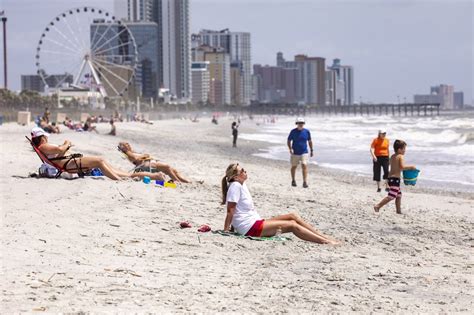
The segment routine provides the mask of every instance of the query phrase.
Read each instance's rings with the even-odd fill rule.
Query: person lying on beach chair
[[[170,177],[176,183],[191,183],[192,181],[184,177],[174,168],[167,164],[158,161],[152,157],[148,154],[141,154],[134,152],[129,143],[125,142],[120,142],[118,146],[119,151],[120,151],[126,155],[127,159],[135,165],[135,171],[163,172]]]
[[[78,165],[76,158],[83,156],[80,154],[73,154],[61,157],[53,158],[49,158],[42,152],[38,148],[33,140],[25,136],[40,159],[44,163],[40,168],[40,173],[42,172],[48,175],[42,177],[50,177],[59,178],[62,173],[68,173],[68,170],[67,170],[56,162],[58,160],[69,160],[64,164],[67,165],[72,161],[79,176],[79,177],[83,177],[91,169],[82,168]],[[69,171],[73,170],[71,166]],[[36,134],[40,133],[40,131],[37,131]]]
[[[302,219],[299,215],[291,213],[277,216],[266,220],[262,219],[256,211],[249,191],[245,183],[247,179],[247,172],[237,163],[229,165],[226,170],[226,174],[222,179],[222,205],[227,204],[227,213],[224,225],[224,231],[231,231],[232,227],[238,233],[242,235],[254,237],[267,237],[282,233],[286,233],[291,232],[300,239],[316,243],[337,245],[341,242],[324,235]]]
[[[141,179],[146,176],[153,180],[165,180],[165,175],[160,172],[155,173],[143,172],[128,173],[113,167],[101,157],[88,156],[84,156],[81,154],[67,154],[73,143],[66,139],[62,145],[56,145],[48,143],[48,135],[42,128],[34,127],[31,132],[32,137],[31,142],[34,146],[43,156],[47,158],[47,163],[58,168],[58,171],[72,173],[77,173],[82,176],[86,171],[95,168],[100,169],[103,174],[109,178],[115,180],[119,180],[129,178],[139,178]]]

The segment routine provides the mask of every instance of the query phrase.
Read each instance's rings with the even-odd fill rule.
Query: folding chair
[[[77,173],[80,177],[84,177],[85,173],[84,170],[88,171],[88,168],[83,169],[79,159],[79,164],[76,159],[81,158],[83,154],[77,153],[66,156],[54,158],[48,158],[39,148],[35,146],[31,139],[26,136],[25,137],[29,142],[36,153],[42,162],[50,165],[57,169],[58,173],[56,174],[55,178],[59,178],[63,172],[70,172]],[[67,160],[63,167],[55,162],[60,160]],[[67,168],[67,166],[72,160],[76,166],[72,168]]]

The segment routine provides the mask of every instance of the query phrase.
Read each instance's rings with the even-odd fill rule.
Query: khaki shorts
[[[291,166],[298,166],[301,162],[301,164],[306,165],[308,164],[308,153],[300,155],[298,155],[292,154],[291,157],[290,162],[291,160]]]

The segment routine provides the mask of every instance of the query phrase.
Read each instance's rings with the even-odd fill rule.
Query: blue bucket
[[[415,170],[403,170],[403,176],[404,184],[406,185],[410,185],[415,186],[416,182],[417,182],[417,178],[420,172],[421,171],[417,169]]]

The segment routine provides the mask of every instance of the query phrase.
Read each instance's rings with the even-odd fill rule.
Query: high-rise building
[[[158,31],[157,23],[140,21],[141,22],[125,22],[133,37],[137,47],[138,59],[138,63],[133,82],[132,87],[127,87],[127,93],[123,95],[133,99],[138,96],[157,99],[159,87],[158,80],[159,73],[158,62],[158,45],[157,41]],[[107,37],[115,37],[115,34],[119,34],[122,26],[117,23],[113,24],[96,21],[91,26],[91,40],[103,42],[109,40]],[[117,69],[110,69],[104,72],[103,84],[107,93],[113,95],[117,94],[113,87],[117,83],[119,87],[124,83],[130,80],[130,73],[122,71],[119,66]],[[125,61],[129,58],[129,53],[133,48],[122,43],[132,43],[129,39],[123,37],[128,36],[128,32],[122,32],[120,37],[116,38],[110,38],[110,40],[115,40],[115,44],[111,45],[115,49],[106,51],[105,52],[110,55],[114,55],[116,59],[120,55]],[[90,46],[97,45],[93,41]],[[109,30],[116,28],[115,32]]]
[[[278,52],[277,55],[277,64],[276,62],[277,67],[285,67],[285,60],[283,56],[283,53],[282,52]]]
[[[152,18],[158,25],[159,32],[158,41],[161,64],[160,65],[163,74],[161,79],[162,85],[170,90],[171,94],[175,95],[178,99],[185,100],[191,98],[191,38],[189,30],[189,0],[153,0],[153,13]]]
[[[282,83],[285,91],[283,100],[287,103],[297,103],[298,101],[297,97],[298,79],[298,69],[295,67],[286,67],[284,68],[283,69],[283,74]]]
[[[308,57],[305,55],[296,55],[295,58],[296,65],[300,72],[299,76],[302,83],[298,91],[298,96],[307,104],[325,105],[326,91],[325,87],[326,83],[325,76],[325,59],[321,57]]]
[[[442,84],[440,85],[431,87],[431,94],[435,94],[439,95],[440,99],[441,107],[443,109],[451,110],[454,109],[454,87],[451,85]]]
[[[251,103],[254,103],[259,102],[259,93],[261,82],[260,82],[261,80],[259,76],[255,74],[253,74],[252,77],[252,84],[251,99]]]
[[[282,103],[297,103],[302,101],[303,95],[298,91],[302,90],[302,83],[301,72],[295,61],[286,61],[283,56],[283,53],[279,52],[278,51],[276,60],[277,66],[268,66],[254,65],[254,83],[256,90],[256,95],[261,102]]]
[[[257,79],[258,89],[258,98],[261,102],[272,103],[298,103],[296,96],[298,85],[298,68],[287,68],[276,66],[262,66],[257,63],[254,67],[254,75]]]
[[[454,92],[453,94],[454,108],[457,109],[463,109],[464,105],[464,96],[463,92]]]
[[[205,59],[210,62],[210,72],[211,84],[210,103],[217,105],[231,105],[231,88],[230,65],[230,57],[228,53],[216,51],[212,52],[206,53]]]
[[[157,81],[160,88],[168,89],[171,97],[182,101],[191,99],[191,48],[189,26],[189,0],[127,0],[127,16],[129,21],[136,21],[155,22],[158,26],[158,33],[157,37],[158,49],[158,74]],[[116,7],[124,0],[117,0]],[[116,9],[117,12],[121,11]]]
[[[333,105],[337,104],[336,98],[337,86],[337,80],[338,82],[337,74],[335,70],[328,69],[326,72],[325,76],[326,82],[326,104],[324,105]]]
[[[448,110],[452,110],[457,108],[454,105],[454,87],[451,85],[442,84],[437,86],[432,86],[430,90],[431,94],[420,94],[414,95],[414,102],[422,104],[440,104],[441,109]]]
[[[138,63],[137,79],[136,81],[142,97],[157,99],[158,95],[159,85],[158,80],[159,76],[158,59],[158,44],[157,40],[158,32],[158,27],[156,23],[152,22],[130,22],[126,24],[130,30],[136,42],[138,54]]]
[[[45,92],[45,84],[40,75],[21,75],[21,90],[27,90],[41,92],[39,93]],[[49,75],[46,79],[46,83],[48,87],[52,88],[56,87],[60,85],[67,85],[73,83],[73,76],[70,74],[63,74],[61,75],[58,74],[54,75]]]
[[[153,0],[127,0],[127,13],[128,21],[132,22],[143,21],[151,21],[153,14]],[[115,11],[120,12],[116,5]]]
[[[262,66],[257,63],[254,67],[254,74],[259,77],[259,83],[260,83],[258,96],[260,101],[266,103],[279,103],[284,101],[285,93],[285,88],[283,85],[283,74],[284,68],[275,66]]]
[[[210,76],[209,67],[210,61],[198,61],[196,62],[192,62],[191,75],[192,73],[192,97],[191,99],[193,104],[198,104],[200,105],[207,104],[209,100],[210,86]]]
[[[209,103],[215,105],[228,105],[232,104],[232,93],[231,70],[230,56],[222,47],[212,47],[204,45],[192,49],[193,62],[200,62],[204,61],[209,63],[210,84]]]
[[[233,62],[230,64],[231,88],[231,104],[234,105],[242,105],[243,103],[243,80],[242,67],[241,62]]]
[[[21,75],[21,89],[22,91],[27,90],[31,91],[44,92],[45,86],[44,82],[43,81],[39,75]]]
[[[226,29],[220,31],[214,30],[201,30],[199,34],[201,37],[195,37],[196,40],[200,40],[200,44],[207,45],[213,47],[219,47],[223,48],[225,53],[229,54],[232,63],[239,62],[241,66],[241,71],[243,79],[242,84],[242,105],[249,105],[250,101],[252,86],[251,70],[252,66],[251,61],[251,35],[247,32],[232,32]]]
[[[326,72],[326,105],[345,105],[345,98],[346,93],[345,82],[338,76],[338,72],[336,70],[328,68]]]
[[[353,105],[354,101],[354,72],[352,66],[345,65],[341,65],[340,59],[334,59],[332,64],[329,68],[329,70],[334,70],[337,76],[338,85],[343,88],[342,97],[337,98],[335,102],[331,105]],[[336,89],[335,94],[342,93]]]

